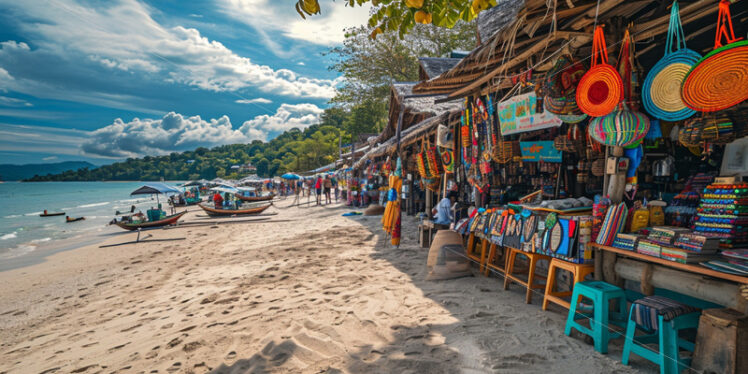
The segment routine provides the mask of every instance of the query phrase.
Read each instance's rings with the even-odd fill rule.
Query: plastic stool
[[[609,323],[624,327],[626,323],[626,299],[624,291],[620,288],[602,281],[585,281],[577,283],[574,287],[569,311],[565,328],[565,335],[569,336],[573,328],[593,338],[595,350],[603,354],[607,353],[609,340],[622,336],[617,332],[610,332]],[[592,300],[593,306],[593,312],[584,311],[578,312],[577,310],[581,296]],[[610,313],[609,304],[611,300],[618,300],[618,312]],[[579,324],[576,320],[589,317],[591,323],[589,328]]]
[[[586,276],[594,272],[594,265],[588,264],[581,264],[573,263],[561,260],[562,259],[553,258],[550,263],[547,278],[544,298],[542,306],[542,310],[547,310],[548,303],[551,302],[561,305],[568,309],[570,308],[570,303],[561,298],[572,295],[572,291],[554,291],[554,287],[556,280],[556,273],[557,269],[562,269],[572,273],[572,290],[575,284],[584,280]]]
[[[660,365],[660,374],[676,374],[690,366],[691,358],[680,358],[679,347],[694,352],[694,343],[678,338],[678,332],[684,329],[697,328],[701,313],[698,309],[661,296],[650,296],[639,300],[632,304],[626,331],[626,339],[622,355],[622,364],[628,365],[631,352]],[[642,344],[659,343],[658,353]],[[651,333],[646,335],[635,336],[637,327]]]

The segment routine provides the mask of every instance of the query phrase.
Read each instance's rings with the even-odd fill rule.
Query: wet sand
[[[96,245],[54,254],[43,263],[0,273],[0,372],[15,373],[208,373],[541,373],[618,373],[655,372],[656,368],[635,357],[630,368],[620,363],[621,344],[612,344],[608,355],[601,355],[579,337],[567,337],[562,333],[567,311],[553,306],[546,313],[540,309],[541,297],[535,294],[532,305],[524,304],[524,291],[516,285],[504,292],[499,278],[474,277],[434,282],[424,281],[427,250],[417,246],[417,221],[404,216],[402,246],[394,249],[383,237],[379,217],[341,217],[348,210],[339,206],[319,207],[287,207],[291,200],[277,202],[263,221],[213,225],[197,225],[149,232],[153,239],[186,238],[179,241],[150,242],[103,248]],[[107,238],[109,244],[134,240],[135,232]],[[185,218],[187,222],[215,221],[196,211]]]

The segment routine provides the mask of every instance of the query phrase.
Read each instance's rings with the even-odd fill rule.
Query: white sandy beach
[[[379,217],[341,217],[348,210],[339,206],[288,208],[289,200],[277,202],[264,222],[193,226],[151,232],[155,239],[183,237],[187,240],[143,243],[104,248],[95,245],[55,254],[42,264],[0,272],[0,373],[208,373],[571,373],[614,373],[655,372],[655,368],[634,357],[632,368],[620,364],[621,343],[611,345],[609,355],[601,355],[581,339],[563,336],[565,309],[540,310],[541,297],[536,295],[531,306],[524,303],[524,291],[516,285],[504,292],[498,278],[474,277],[434,282],[424,281],[427,250],[417,247],[417,221],[404,215],[402,246],[394,249],[383,238]],[[128,233],[107,239],[111,244],[135,239],[136,234]],[[207,219],[197,212],[188,214],[188,223]]]

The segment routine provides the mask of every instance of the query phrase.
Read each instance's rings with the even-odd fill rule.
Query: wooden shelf
[[[748,277],[720,272],[699,265],[689,264],[684,264],[672,261],[638,253],[638,252],[621,249],[609,246],[605,246],[594,243],[590,243],[589,245],[594,248],[605,251],[615,253],[619,255],[658,264],[677,269],[707,276],[744,284],[748,284]]]

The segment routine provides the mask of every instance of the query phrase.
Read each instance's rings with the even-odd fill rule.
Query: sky
[[[322,54],[343,41],[345,28],[366,24],[369,8],[349,7],[342,1],[322,1],[322,14],[303,19],[296,13],[293,0],[214,0],[198,1],[166,0],[0,0],[0,162],[17,164],[82,160],[101,165],[132,157],[166,154],[176,151],[269,139],[293,127],[302,128],[315,124],[341,81],[339,74],[328,70],[332,58]]]

